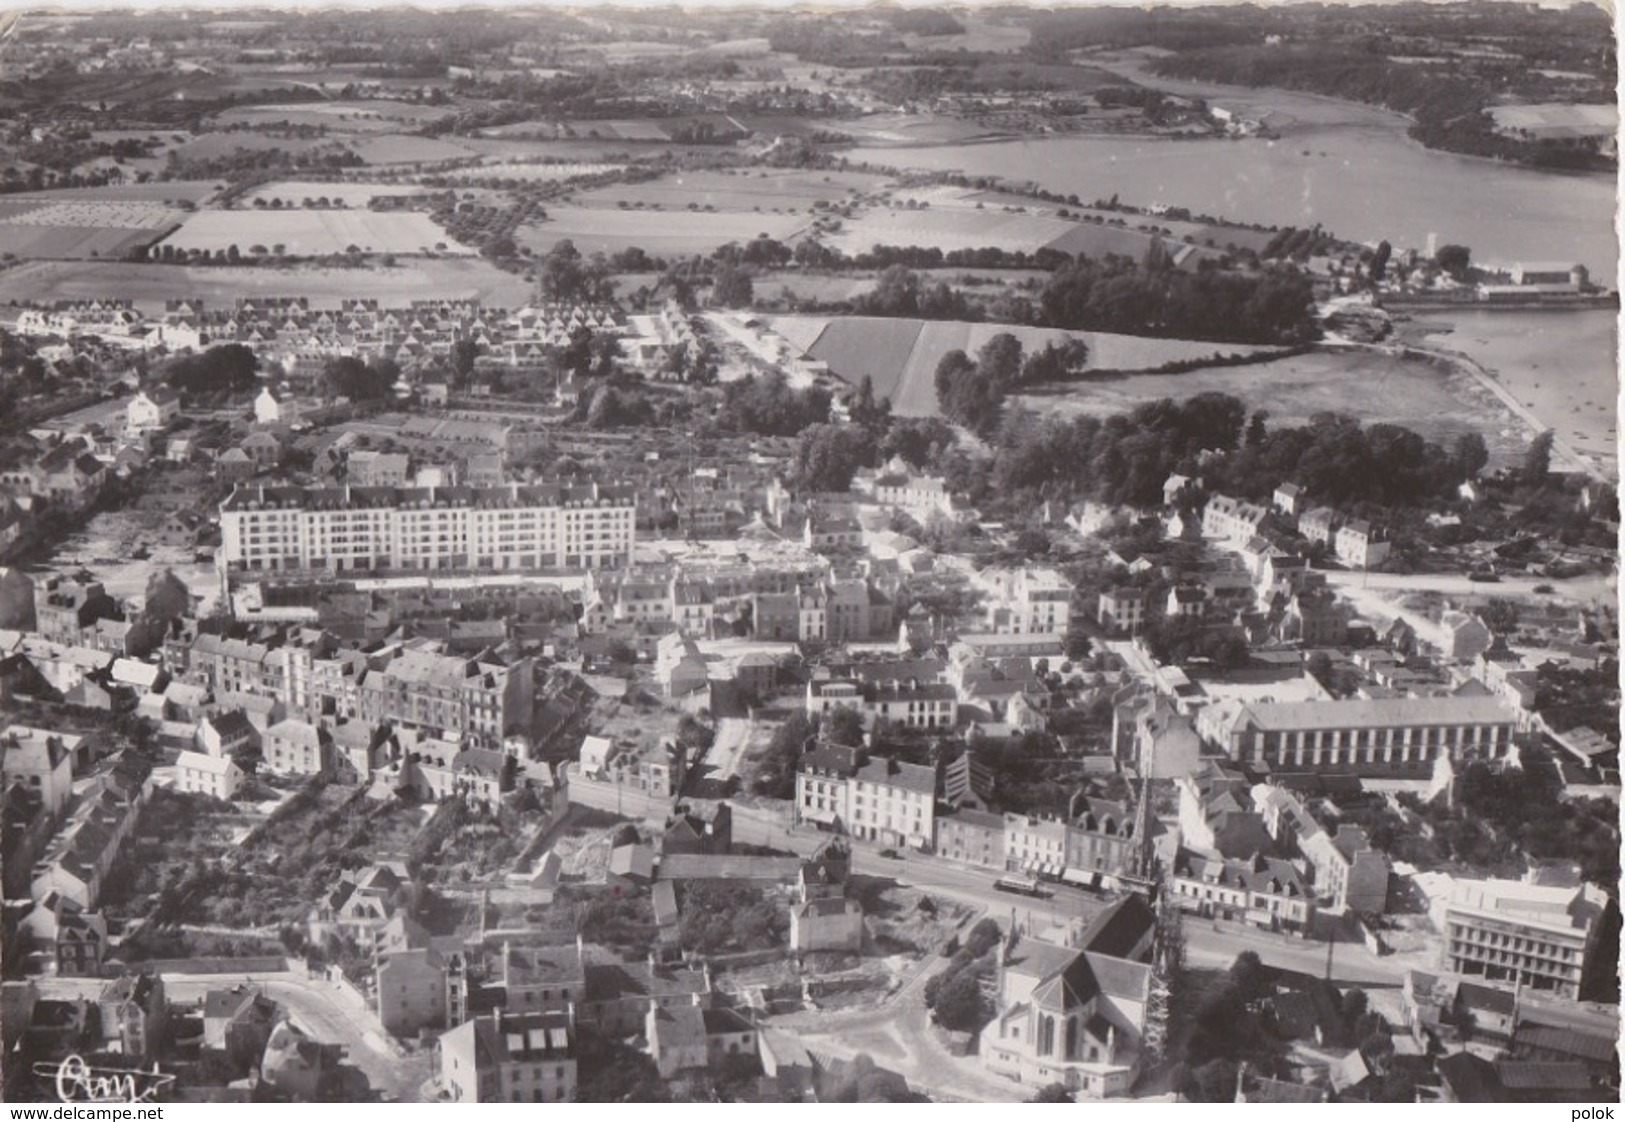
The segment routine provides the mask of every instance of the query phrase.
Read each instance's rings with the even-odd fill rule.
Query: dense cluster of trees
[[[992,1017],[995,1011],[990,998],[983,994],[982,979],[994,970],[991,955],[996,953],[1004,937],[996,921],[985,917],[971,929],[961,946],[953,947],[946,968],[927,980],[923,993],[924,1003],[940,1024],[953,1031],[978,1032]]]
[[[1306,425],[1274,428],[1262,410],[1249,416],[1243,401],[1222,393],[1202,393],[1182,401],[1159,400],[1105,419],[1082,417],[1069,421],[1020,414],[1007,417],[995,436],[996,453],[989,481],[994,492],[1011,502],[1034,498],[1091,499],[1113,505],[1145,507],[1161,504],[1163,483],[1171,473],[1200,474],[1214,490],[1263,501],[1282,480],[1294,480],[1328,504],[1421,505],[1451,496],[1458,485],[1482,468],[1488,457],[1481,438],[1468,434],[1448,450],[1401,426],[1383,423],[1364,426],[1349,416],[1319,414]]]
[[[212,347],[198,354],[181,356],[172,360],[161,369],[159,376],[170,388],[194,398],[239,395],[255,389],[259,358],[251,348],[242,344],[233,343]]]
[[[998,426],[1005,396],[1023,385],[1060,380],[1080,372],[1087,365],[1089,349],[1080,339],[1051,344],[1024,358],[1021,341],[1011,333],[999,333],[981,347],[974,363],[963,350],[949,351],[940,361],[933,377],[939,406],[946,417],[984,436]]]
[[[830,399],[828,391],[817,388],[798,390],[790,385],[784,372],[776,369],[762,375],[726,382],[722,388],[722,399],[717,416],[717,426],[726,431],[764,435],[795,436],[809,426],[829,421]]]
[[[356,402],[383,400],[390,396],[401,373],[400,366],[391,359],[379,358],[365,361],[355,356],[340,356],[328,361],[323,370],[321,381],[324,392],[332,397],[344,397]]]
[[[570,239],[564,239],[554,245],[544,257],[538,270],[538,281],[543,299],[551,302],[568,303],[600,303],[612,299],[614,290],[610,279],[607,263],[600,255],[585,259]]]
[[[1618,885],[1620,874],[1619,852],[1620,836],[1615,809],[1602,799],[1570,800],[1562,796],[1560,778],[1554,768],[1544,761],[1520,771],[1499,771],[1479,762],[1471,765],[1463,773],[1458,805],[1463,817],[1495,828],[1513,841],[1521,851],[1536,859],[1558,859],[1578,862],[1587,881],[1601,885]]]
[[[1038,300],[1043,324],[1051,327],[1256,344],[1290,344],[1308,341],[1318,336],[1313,317],[1314,296],[1310,280],[1292,267],[1278,267],[1251,274],[1229,272],[1205,261],[1195,272],[1174,268],[1163,255],[1148,254],[1144,263],[1112,254],[1102,259],[1079,258],[1052,273]]]
[[[940,320],[959,320],[980,318],[963,294],[952,289],[943,281],[932,287],[923,284],[917,274],[905,265],[888,266],[877,279],[875,289],[856,297],[850,302],[853,314],[861,315]]]

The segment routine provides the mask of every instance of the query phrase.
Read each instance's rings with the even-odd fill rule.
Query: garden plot
[[[193,216],[163,243],[179,250],[206,250],[220,253],[235,245],[241,253],[259,255],[265,251],[287,256],[321,256],[346,254],[352,246],[364,253],[473,255],[474,250],[455,241],[426,215],[412,212],[395,212],[296,210],[295,211],[206,211]]]

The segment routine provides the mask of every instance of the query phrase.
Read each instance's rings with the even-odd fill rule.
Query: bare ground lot
[[[1446,446],[1465,432],[1481,432],[1495,460],[1505,462],[1520,455],[1528,440],[1528,430],[1469,375],[1441,364],[1363,353],[1317,352],[1236,368],[1204,368],[1176,374],[1143,373],[1070,385],[1052,392],[1027,394],[1018,399],[1025,407],[1062,416],[1105,416],[1128,411],[1145,402],[1165,398],[1181,399],[1205,392],[1229,392],[1266,405],[1274,425],[1302,424],[1318,412],[1333,411],[1352,415],[1367,423],[1382,422],[1406,426]]]
[[[529,299],[530,287],[519,277],[503,272],[482,259],[441,259],[415,260],[392,267],[372,266],[364,270],[314,267],[201,267],[103,262],[36,262],[0,272],[0,303],[105,298],[130,299],[143,311],[161,313],[166,299],[200,298],[209,303],[228,306],[237,298],[306,295],[314,308],[337,309],[342,299],[362,296],[401,306],[428,293],[455,299],[477,299],[497,307],[520,307]]]

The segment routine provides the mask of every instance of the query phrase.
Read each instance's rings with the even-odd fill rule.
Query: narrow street
[[[246,984],[257,985],[286,1009],[292,1022],[318,1040],[344,1046],[347,1060],[365,1073],[373,1089],[389,1101],[418,1101],[420,1089],[430,1074],[431,1058],[427,1051],[411,1055],[389,1040],[373,1014],[346,1001],[331,983],[289,972],[277,973],[184,975],[171,973],[164,976],[166,996],[172,1005],[198,1003],[208,991]],[[106,983],[105,979],[77,978],[42,978],[37,981],[42,997],[51,999],[96,998]]]

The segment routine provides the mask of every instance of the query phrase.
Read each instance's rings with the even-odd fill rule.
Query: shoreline
[[[1388,107],[1331,95],[1273,85],[1239,86],[1197,79],[1165,78],[1144,68],[1120,63],[1124,71],[1099,63],[1101,68],[1128,80],[1154,88],[1158,82],[1172,82],[1198,89],[1236,92],[1219,96],[1257,96],[1273,92],[1305,99],[1337,108],[1362,110],[1412,125],[1419,123],[1414,116]],[[1616,181],[1621,169],[1617,167],[1613,170],[1553,169],[1519,161],[1512,161],[1430,146],[1414,138],[1407,127],[1397,130],[1404,140],[1424,151],[1452,156],[1500,167],[1515,168],[1567,178],[1595,177]],[[1371,127],[1380,127],[1381,122],[1371,121]],[[1279,110],[1295,121],[1288,110]],[[1206,93],[1180,96],[1201,96],[1207,98]]]
[[[1532,437],[1546,431],[1552,431],[1554,458],[1566,462],[1569,467],[1602,482],[1613,483],[1612,475],[1606,467],[1575,448],[1556,426],[1546,422],[1529,407],[1520,402],[1494,372],[1467,354],[1450,348],[1424,346],[1416,343],[1399,341],[1390,343],[1361,344],[1353,343],[1326,345],[1328,350],[1366,350],[1374,353],[1403,358],[1414,358],[1446,364],[1466,372],[1483,388],[1492,394],[1507,410],[1530,430]]]

